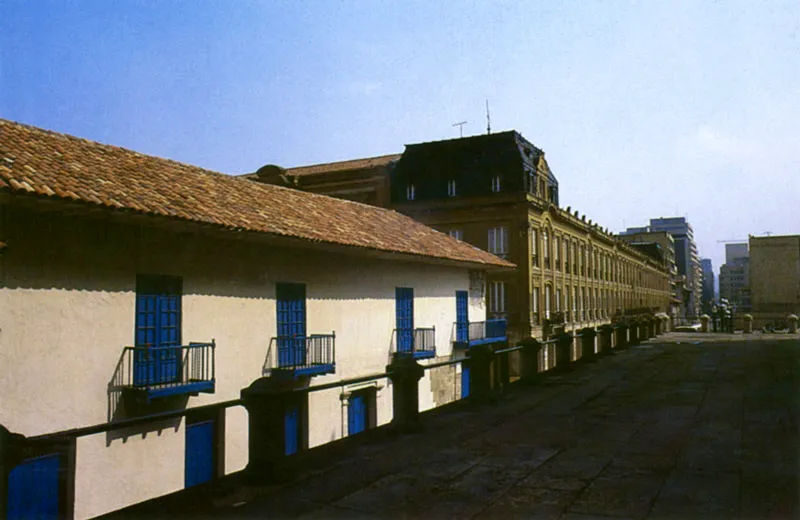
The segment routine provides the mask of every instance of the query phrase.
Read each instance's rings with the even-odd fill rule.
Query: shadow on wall
[[[166,412],[185,409],[188,403],[189,394],[171,396],[148,400],[144,390],[138,390],[132,387],[126,377],[129,367],[123,350],[112,377],[107,386],[107,400],[108,404],[107,419],[110,423],[117,421]],[[130,435],[140,435],[144,438],[151,432],[160,433],[163,429],[171,428],[177,431],[180,425],[181,417],[148,423],[138,426],[114,430],[106,433],[106,443],[108,447],[114,440],[122,439],[124,443]]]
[[[184,294],[223,296],[259,299],[274,297],[274,282],[312,283],[311,299],[369,299],[394,300],[394,285],[377,289],[363,282],[363,273],[371,271],[384,279],[390,272],[398,272],[396,285],[418,286],[418,297],[452,296],[450,290],[431,283],[422,284],[453,268],[421,263],[390,261],[365,257],[363,249],[353,248],[353,254],[317,251],[300,247],[287,248],[268,243],[266,238],[254,235],[252,241],[231,238],[231,234],[190,223],[172,223],[169,229],[162,228],[164,222],[154,219],[132,224],[105,217],[92,217],[54,212],[43,213],[27,208],[13,207],[8,213],[8,247],[3,254],[5,271],[4,287],[12,289],[55,289],[112,292],[134,292],[136,274],[161,274],[185,277]],[[302,279],[311,274],[313,279]]]

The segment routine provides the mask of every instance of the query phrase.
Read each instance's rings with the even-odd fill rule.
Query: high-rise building
[[[748,243],[732,243],[726,244],[726,263],[720,267],[720,275],[719,279],[720,289],[720,298],[726,299],[729,304],[740,310],[748,310],[750,306],[748,288],[750,284],[749,257]]]
[[[715,277],[711,259],[708,258],[704,258],[700,260],[703,274],[702,283],[702,308],[704,313],[709,314],[712,312],[715,299],[715,291],[714,287]]]

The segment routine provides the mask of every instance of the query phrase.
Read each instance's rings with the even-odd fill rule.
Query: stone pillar
[[[300,399],[294,390],[302,386],[305,382],[289,378],[264,377],[254,381],[251,385],[240,392],[243,404],[248,413],[248,426],[249,430],[248,441],[249,459],[246,471],[249,476],[260,481],[271,482],[278,481],[285,477],[286,465],[285,427],[284,423],[287,407]]]
[[[670,331],[670,325],[669,327],[670,322],[670,318],[666,316],[662,316],[661,318],[662,322],[662,330],[665,334],[666,333]]]
[[[608,355],[612,353],[612,338],[611,338],[613,331],[612,327],[609,325],[603,325],[598,328],[598,345],[599,355],[603,356]]]
[[[749,314],[745,314],[743,317],[743,332],[746,333],[752,333],[753,320],[753,316]]]
[[[798,331],[798,316],[793,314],[792,314],[787,317],[788,325],[789,329],[788,330],[789,333],[797,333]]]
[[[585,361],[589,361],[595,358],[594,343],[596,335],[595,328],[587,327],[580,330],[581,352],[581,360]]]
[[[661,334],[660,327],[661,322],[660,318],[654,316],[651,320],[651,325],[653,333],[653,337],[657,337]]]
[[[404,355],[394,357],[391,364],[387,365],[386,370],[393,387],[393,416],[392,423],[393,427],[401,431],[409,431],[419,428],[419,381],[424,375],[424,369],[412,356]],[[474,376],[471,371],[470,380]]]
[[[709,327],[708,327],[710,319],[711,318],[707,314],[703,314],[700,318],[701,322],[701,332],[706,333],[710,332],[709,331]]]
[[[20,434],[13,433],[0,424],[0,518],[7,518],[6,504],[8,476],[12,469],[24,460],[24,449],[25,437]]]
[[[571,334],[563,333],[556,337],[556,364],[555,368],[558,370],[568,370],[570,363],[570,354],[573,338]]]
[[[628,331],[629,327],[624,323],[618,323],[616,326],[616,349],[624,349],[628,347]]]
[[[470,369],[470,388],[469,399],[473,402],[482,403],[489,402],[492,397],[492,363],[494,358],[494,354],[490,345],[479,345],[469,349],[467,354],[468,358],[464,361]]]
[[[530,383],[534,381],[538,375],[540,367],[539,366],[539,353],[542,345],[534,338],[526,338],[518,344],[522,346],[521,355],[522,368],[521,373],[522,380],[527,383]]]
[[[504,353],[495,353],[494,362],[496,387],[500,390],[505,391],[510,383],[509,356],[510,353],[506,352]]]

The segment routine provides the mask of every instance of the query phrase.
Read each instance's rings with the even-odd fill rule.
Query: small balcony
[[[491,319],[484,321],[455,323],[456,337],[454,344],[455,348],[468,348],[479,345],[492,343],[503,342],[507,340],[507,319]]]
[[[399,329],[394,329],[394,339],[395,347],[394,349],[395,355],[410,355],[417,359],[433,358],[436,354],[435,335],[435,327],[429,328]]]
[[[199,393],[215,393],[215,343],[213,339],[210,343],[191,343],[185,346],[153,347],[125,347],[115,375],[115,380],[124,392],[132,393],[137,399],[141,398],[148,402],[152,399],[186,394],[195,395]]]
[[[278,336],[271,339],[266,362],[262,370],[264,374],[286,375],[290,377],[323,375],[335,373],[335,331],[330,334],[313,334],[305,336]]]

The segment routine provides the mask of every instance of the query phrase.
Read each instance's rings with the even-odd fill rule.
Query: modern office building
[[[720,267],[719,285],[720,289],[720,298],[727,300],[728,304],[734,306],[735,310],[746,311],[750,309],[749,291],[750,281],[750,263],[748,243],[726,243],[726,263]]]
[[[749,283],[752,312],[755,326],[761,327],[770,323],[777,325],[785,323],[788,315],[792,314],[800,316],[800,235],[783,236],[749,237],[749,260]]]
[[[703,273],[702,292],[702,308],[704,313],[709,314],[714,311],[713,310],[715,299],[715,276],[711,259],[703,258],[701,260],[701,264]]]

